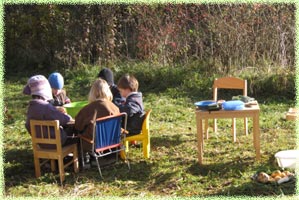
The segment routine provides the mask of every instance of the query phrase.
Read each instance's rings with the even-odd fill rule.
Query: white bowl
[[[285,151],[280,151],[275,154],[275,156],[277,160],[279,167],[284,168],[291,168],[295,169],[296,167],[296,161],[299,168],[299,150],[283,150]]]

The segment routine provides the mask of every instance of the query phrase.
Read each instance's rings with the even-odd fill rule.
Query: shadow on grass
[[[232,195],[253,196],[292,195],[296,194],[296,181],[292,180],[286,183],[279,185],[276,183],[268,183],[264,184],[251,180],[251,177],[245,174],[248,170],[252,170],[250,166],[254,165],[252,158],[243,159],[243,160],[227,162],[223,163],[223,162],[215,164],[207,164],[199,165],[197,162],[192,164],[187,170],[187,172],[195,176],[201,176],[211,178],[220,179],[227,180],[224,184],[222,190],[215,193],[212,195],[223,195],[228,196]],[[240,180],[245,178],[249,180],[242,184],[237,181],[238,177]],[[256,167],[259,169],[265,169],[264,164]],[[269,159],[269,163],[272,163],[271,159]],[[232,179],[235,181],[230,181]]]
[[[4,166],[4,173],[5,183],[6,187],[10,187],[18,185],[21,185],[33,178],[35,178],[34,174],[34,170],[33,157],[32,150],[20,149],[22,150],[16,149],[12,150],[10,150],[5,152],[3,157],[5,161]]]
[[[273,196],[277,197],[279,195],[283,196],[286,195],[295,195],[296,193],[296,183],[294,180],[289,182],[279,185],[276,183],[271,183],[265,184],[252,181],[247,182],[239,186],[232,186],[228,188],[223,191],[216,194],[217,195],[227,195],[234,194],[234,196],[240,195],[245,196],[243,195],[250,196]]]
[[[73,184],[77,182],[97,182],[101,181],[109,183],[113,183],[117,180],[128,181],[137,181],[145,184],[145,182],[149,181],[150,174],[152,173],[152,163],[142,160],[129,163],[131,168],[129,171],[127,164],[120,160],[117,163],[106,166],[101,167],[104,179],[101,178],[97,167],[93,166],[87,170],[82,170],[77,174],[74,173],[72,164],[65,170],[66,174],[66,184]],[[31,149],[27,150],[19,150],[15,149],[6,151],[4,155],[5,162],[4,167],[5,179],[5,183],[6,189],[20,185],[33,184],[38,184],[39,182],[48,183],[59,183],[59,177],[58,172],[51,173],[50,169],[41,168],[42,176],[36,180],[33,158],[33,154]]]
[[[166,136],[168,135],[163,135],[159,137],[151,137],[151,146],[156,148],[159,147],[164,147],[168,148],[169,147],[173,147],[181,144],[186,141],[182,138],[182,134],[175,134],[177,135],[172,135]]]

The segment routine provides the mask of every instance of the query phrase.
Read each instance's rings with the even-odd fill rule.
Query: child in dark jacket
[[[116,105],[118,106],[122,104],[125,100],[120,94],[120,93],[117,87],[114,82],[114,78],[113,73],[109,68],[104,68],[99,72],[98,77],[99,78],[101,78],[105,80],[108,84],[110,89],[113,96],[112,102]]]
[[[142,93],[138,91],[139,84],[137,80],[134,76],[126,74],[120,78],[117,85],[119,90],[122,97],[126,98],[126,100],[123,104],[119,106],[120,112],[126,112],[128,116],[127,123],[128,136],[139,134],[141,132],[144,115],[145,114],[144,109],[142,97]]]

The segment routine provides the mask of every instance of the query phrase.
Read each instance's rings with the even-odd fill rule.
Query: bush
[[[189,65],[179,66],[166,66],[152,65],[151,63],[141,62],[128,62],[124,63],[120,63],[117,65],[111,65],[110,67],[114,73],[114,78],[116,85],[119,78],[123,75],[127,73],[134,75],[139,82],[139,88],[144,94],[151,93],[166,93],[173,98],[188,97],[194,101],[201,99],[212,99],[212,88],[213,82],[216,77],[233,76],[242,78],[247,80],[248,88],[248,95],[260,99],[265,99],[278,98],[282,100],[295,98],[295,73],[287,70],[283,71],[278,67],[270,71],[262,70],[266,67],[260,67],[261,70],[249,68],[229,74],[219,73],[212,73],[203,69],[208,69],[207,64],[200,62],[193,62]],[[71,83],[67,86],[70,92],[71,90],[71,95],[77,97],[86,97],[90,88],[91,83],[95,80],[98,73],[104,66],[79,65],[75,70],[67,70],[65,73],[66,84]],[[227,91],[222,98],[229,100],[228,99],[235,95],[235,91]]]

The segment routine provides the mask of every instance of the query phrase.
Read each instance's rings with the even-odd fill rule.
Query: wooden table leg
[[[197,133],[198,149],[198,161],[200,165],[202,164],[203,160],[203,129],[202,124],[203,122],[198,115],[197,113],[196,116],[197,129]]]
[[[254,146],[256,154],[256,160],[260,160],[261,157],[260,152],[260,137],[259,120],[259,113],[255,113],[253,117],[253,138]]]

